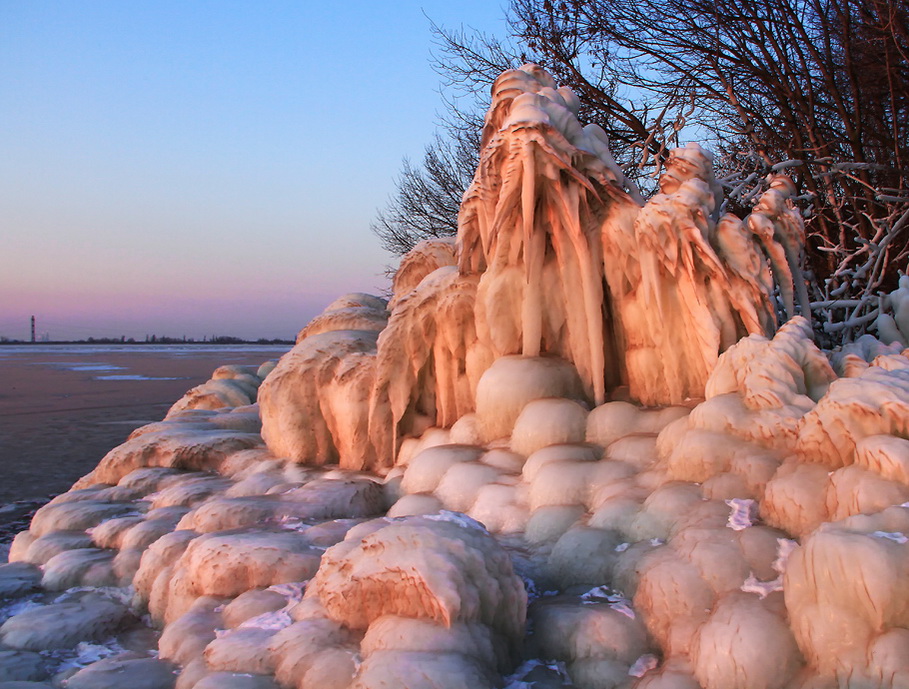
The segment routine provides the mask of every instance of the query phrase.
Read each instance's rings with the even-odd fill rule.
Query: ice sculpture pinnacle
[[[448,427],[476,408],[478,383],[485,372],[502,357],[557,358],[569,362],[578,373],[579,395],[595,405],[603,402],[624,385],[632,398],[646,405],[675,404],[703,396],[706,382],[721,353],[747,334],[771,335],[776,326],[766,251],[789,308],[802,238],[787,202],[785,180],[778,179],[746,223],[730,215],[715,219],[722,195],[713,177],[711,155],[695,143],[671,152],[659,184],[659,193],[645,203],[613,159],[605,133],[597,126],[579,124],[577,97],[535,64],[502,73],[492,86],[492,102],[484,124],[479,166],[460,207],[458,241],[426,240],[404,258],[388,310],[373,302],[340,303],[318,318],[265,383],[260,394],[264,439],[276,454],[318,463],[338,461],[355,470],[391,465],[402,438],[428,426]]]

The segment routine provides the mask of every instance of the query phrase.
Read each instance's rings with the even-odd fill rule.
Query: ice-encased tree
[[[743,218],[766,185],[769,173],[784,171],[794,179],[800,204],[805,208],[814,304],[831,334],[846,337],[875,319],[878,293],[893,287],[909,255],[909,8],[902,0],[646,0],[620,4],[603,0],[511,0],[508,40],[463,31],[435,29],[439,45],[437,68],[455,94],[485,94],[497,74],[528,60],[541,64],[580,97],[582,121],[599,123],[608,133],[617,161],[646,193],[648,175],[656,175],[683,124],[708,146],[723,154],[719,167],[729,201],[726,208]],[[420,173],[411,166],[402,177],[399,192],[406,193],[406,180]],[[414,223],[410,230],[430,237],[434,229]],[[385,215],[402,207],[400,194]],[[451,209],[449,226],[453,232],[457,213]]]

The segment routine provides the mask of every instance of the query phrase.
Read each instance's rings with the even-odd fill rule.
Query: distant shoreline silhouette
[[[6,338],[0,338],[0,346],[9,345],[146,345],[153,344],[172,345],[294,345],[294,339],[270,338],[261,338],[254,340],[250,340],[229,336],[217,336],[202,339],[182,338],[152,335],[144,339],[103,337],[97,338],[91,337],[83,339],[65,340],[42,340],[34,341]]]

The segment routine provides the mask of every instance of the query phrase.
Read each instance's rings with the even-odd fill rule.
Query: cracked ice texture
[[[0,593],[133,583],[133,609],[164,625],[158,661],[143,661],[164,674],[182,665],[176,688],[309,686],[340,688],[501,686],[521,642],[540,658],[518,671],[526,682],[570,680],[580,689],[618,686],[767,689],[908,685],[909,362],[900,345],[864,338],[830,359],[813,344],[808,320],[795,316],[778,330],[767,295],[776,283],[790,316],[803,303],[799,270],[801,231],[786,178],[776,178],[749,218],[715,217],[718,198],[708,155],[696,145],[673,151],[656,197],[646,205],[629,192],[599,130],[577,124],[575,97],[535,66],[504,73],[494,87],[480,168],[464,203],[459,239],[424,241],[402,261],[390,302],[363,294],[344,295],[301,331],[297,345],[277,366],[248,370],[226,367],[176,407],[165,421],[142,428],[70,491],[41,509],[9,551],[14,564],[0,569]],[[0,631],[7,646],[0,663],[28,668],[38,650],[107,634],[94,613],[69,619],[69,609],[44,605],[42,614],[19,611]],[[105,673],[126,672],[117,686],[132,686],[143,669],[100,662],[72,682],[82,688]],[[111,615],[110,605],[78,593],[71,602]],[[646,410],[629,402],[621,384],[635,401],[676,405]],[[259,407],[248,403],[259,380]]]
[[[526,597],[522,581],[513,574],[511,561],[481,525],[471,528],[460,523],[425,517],[412,517],[401,520],[376,520],[355,528],[344,541],[326,551],[313,583],[314,589],[330,617],[353,629],[366,629],[382,615],[425,618],[447,627],[457,621],[482,623],[510,638],[521,634],[525,619]]]

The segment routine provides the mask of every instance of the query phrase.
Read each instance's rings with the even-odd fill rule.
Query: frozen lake
[[[92,469],[109,450],[123,442],[135,428],[162,419],[171,405],[189,389],[209,379],[215,368],[227,364],[254,366],[279,357],[290,348],[286,345],[73,345],[26,344],[0,346],[0,542],[5,531],[15,530],[29,511],[53,495],[67,490],[73,482]]]

